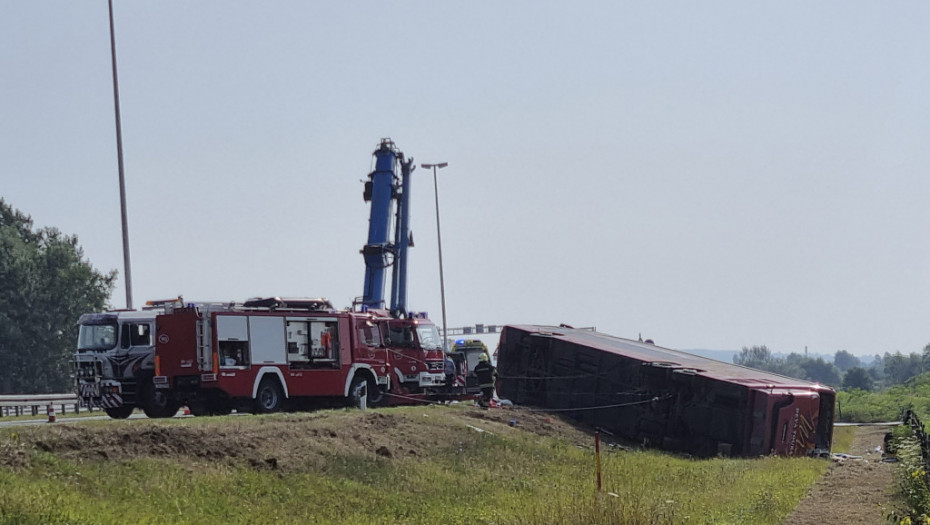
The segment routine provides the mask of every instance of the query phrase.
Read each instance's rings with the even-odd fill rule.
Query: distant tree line
[[[871,391],[905,383],[912,378],[930,370],[930,343],[919,353],[903,354],[899,351],[894,353],[886,352],[882,355],[876,354],[866,366],[861,359],[844,350],[840,350],[835,353],[832,362],[821,357],[810,357],[797,353],[791,353],[784,357],[777,357],[765,346],[743,347],[740,353],[733,358],[734,363],[787,376],[821,383],[835,387]]]
[[[69,360],[77,341],[77,320],[81,314],[104,310],[116,276],[115,272],[104,274],[97,271],[84,258],[76,236],[68,236],[53,228],[34,229],[31,218],[10,206],[0,197],[0,394],[66,392],[73,389],[69,366]]]

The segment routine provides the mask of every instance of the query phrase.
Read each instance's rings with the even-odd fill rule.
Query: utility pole
[[[133,309],[131,268],[129,245],[127,212],[123,158],[121,128],[119,95],[117,69],[113,6],[112,0],[108,0],[109,10],[109,21],[111,53],[116,132],[121,216],[125,288],[127,309]]]

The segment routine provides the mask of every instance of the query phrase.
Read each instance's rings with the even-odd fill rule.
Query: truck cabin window
[[[413,327],[405,324],[392,323],[388,325],[388,343],[390,346],[399,347],[415,348],[416,344]]]
[[[146,323],[125,323],[122,327],[122,333],[120,339],[120,347],[126,349],[132,346],[151,346],[150,325]]]
[[[428,350],[441,350],[443,346],[439,331],[435,325],[417,325],[416,331],[419,339],[421,348]]]
[[[117,342],[117,326],[115,322],[111,324],[85,325],[81,325],[79,329],[79,337],[78,350],[91,350],[96,351],[109,350],[115,347]]]
[[[367,321],[358,325],[358,337],[360,342],[366,346],[371,347],[381,347],[381,335],[378,326],[373,323]]]
[[[131,345],[136,346],[148,346],[152,344],[151,339],[151,329],[149,324],[145,323],[146,324],[135,324],[131,325]]]

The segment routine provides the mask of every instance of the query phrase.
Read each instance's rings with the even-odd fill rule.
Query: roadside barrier
[[[918,440],[920,444],[923,468],[923,483],[930,489],[930,441],[926,432],[923,424],[917,416],[912,410],[906,410],[903,420],[903,424],[909,426]]]
[[[911,410],[906,410],[903,420],[903,424],[910,426],[921,447],[921,451],[925,472],[930,473],[930,441],[928,441],[928,437],[923,424],[915,413]]]
[[[39,416],[42,409],[48,410],[49,405],[59,408],[62,414],[70,412],[78,413],[80,411],[79,400],[76,394],[70,393],[68,394],[47,394],[25,395],[0,395],[0,417],[30,415]]]

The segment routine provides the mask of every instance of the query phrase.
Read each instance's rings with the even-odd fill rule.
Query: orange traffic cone
[[[47,408],[48,422],[52,423],[56,422],[56,414],[54,406],[50,404]]]

